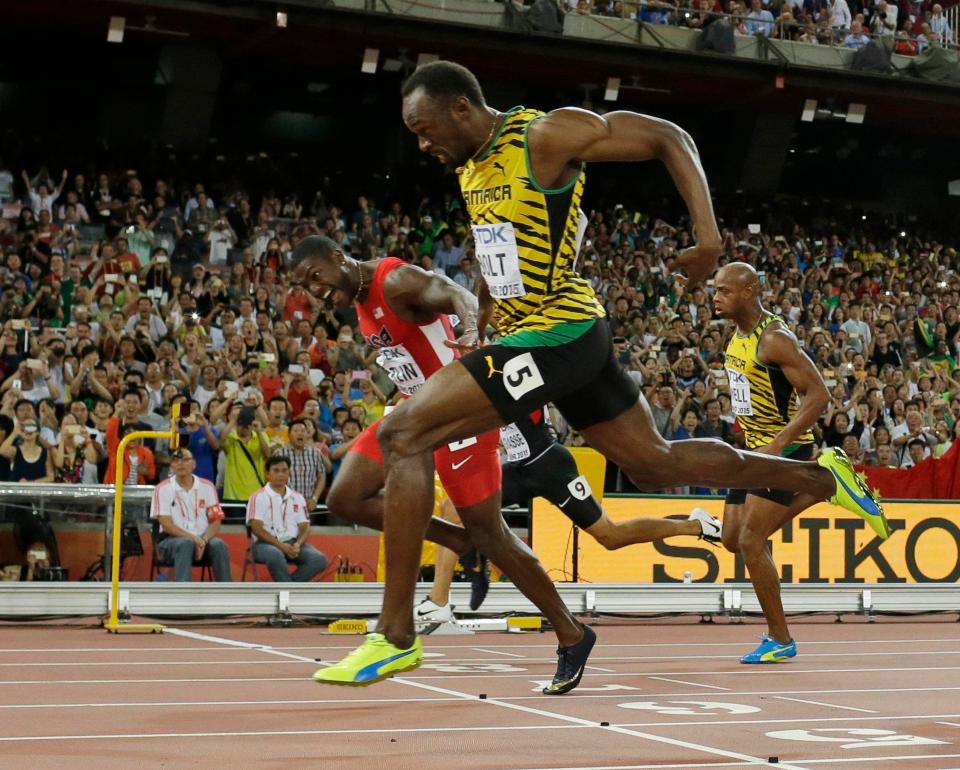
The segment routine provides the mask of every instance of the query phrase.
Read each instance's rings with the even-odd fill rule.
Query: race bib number
[[[746,374],[736,370],[727,368],[732,410],[733,414],[739,416],[751,416],[754,414],[752,406],[750,382]]]
[[[507,222],[487,225],[472,225],[477,259],[491,296],[495,299],[507,299],[525,296],[526,291],[520,269],[519,256],[513,224]]]
[[[394,347],[381,348],[376,361],[387,373],[390,379],[403,394],[410,396],[422,387],[425,381],[425,377],[422,371],[412,356],[402,344]]]
[[[568,490],[574,499],[581,500],[585,500],[592,496],[592,490],[589,483],[584,475],[580,475],[568,484]]]
[[[505,362],[503,372],[503,380],[505,388],[514,400],[519,400],[526,394],[544,385],[544,381],[531,353],[527,352]]]
[[[512,423],[500,429],[500,439],[506,453],[508,462],[517,462],[530,457],[531,451],[528,443],[520,430],[515,424]]]

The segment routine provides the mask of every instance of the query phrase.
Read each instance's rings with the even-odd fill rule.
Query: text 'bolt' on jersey
[[[414,269],[398,258],[384,258],[377,265],[365,302],[355,302],[361,332],[367,344],[377,352],[377,361],[404,396],[410,396],[422,387],[428,377],[460,356],[458,350],[445,346],[444,341],[455,339],[449,319],[446,314],[438,314],[435,320],[427,324],[419,324],[402,319],[393,312],[384,297],[383,284],[390,272],[398,268]]]
[[[798,404],[798,397],[795,390],[780,368],[773,365],[765,365],[758,360],[758,349],[763,332],[773,322],[782,321],[777,316],[766,314],[755,329],[746,335],[734,334],[725,351],[725,365],[728,377],[733,413],[743,429],[747,446],[751,449],[763,446],[774,440],[796,413]],[[808,444],[814,442],[813,434],[808,430],[795,440],[794,444]]]
[[[506,113],[498,134],[486,152],[457,170],[462,192],[471,221],[477,259],[494,303],[500,334],[509,335],[522,330],[544,331],[565,323],[589,321],[606,315],[591,286],[574,271],[586,221],[579,207],[584,187],[585,173],[583,168],[567,186],[551,190],[542,188],[533,177],[527,147],[527,130],[531,123],[545,116],[543,112],[516,106]]]

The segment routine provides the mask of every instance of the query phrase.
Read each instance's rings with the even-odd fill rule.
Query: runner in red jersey
[[[386,258],[374,263],[373,274],[363,299],[355,302],[360,330],[369,346],[378,352],[377,363],[385,370],[405,398],[416,392],[433,373],[460,356],[460,351],[444,343],[455,340],[449,316],[443,312],[405,317],[394,310],[385,292],[385,285],[394,271],[416,270],[400,259]],[[435,468],[451,501],[459,509],[475,505],[487,499],[500,488],[501,474],[498,453],[498,431],[490,432],[442,447],[434,452]],[[382,457],[376,435],[379,424],[379,420],[366,429],[349,451],[363,454],[382,467]],[[390,282],[394,284],[403,282],[403,276]],[[401,302],[401,314],[406,309]]]
[[[453,313],[468,326],[476,326],[477,299],[457,283],[391,258],[360,263],[344,255],[334,241],[321,236],[311,236],[299,242],[293,251],[294,278],[316,295],[342,308],[355,301],[361,329],[369,345],[379,351],[378,361],[406,396],[414,394],[434,372],[460,356],[448,316]],[[436,470],[467,531],[435,518],[428,523],[426,537],[461,554],[472,544],[485,553],[544,614],[560,637],[582,638],[586,632],[564,604],[533,552],[508,529],[500,514],[500,466],[497,451],[499,432],[495,431],[476,437],[469,437],[440,448],[433,454]],[[410,521],[385,519],[381,491],[385,478],[375,427],[371,426],[349,451],[326,499],[332,513],[376,529],[409,529]],[[419,564],[401,574],[391,556],[389,536],[385,555],[391,580],[408,586],[405,614],[413,629],[413,597]],[[419,638],[410,649],[396,651],[396,668],[376,668],[377,679],[417,665],[421,656]],[[391,647],[379,627],[367,642]],[[325,675],[332,669],[320,669],[314,677],[320,681],[332,681]],[[369,680],[333,680],[343,684],[368,684]],[[410,501],[422,505],[433,501]]]

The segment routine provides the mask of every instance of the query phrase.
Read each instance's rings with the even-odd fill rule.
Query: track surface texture
[[[555,641],[550,633],[491,633],[425,637],[425,664],[413,672],[363,689],[316,685],[309,676],[322,662],[334,662],[360,642],[360,637],[327,634],[323,627],[268,628],[246,624],[170,625],[163,635],[113,635],[90,627],[4,626],[0,635],[0,768],[195,767],[462,770],[589,768],[855,768],[915,770],[960,768],[960,627],[954,615],[919,619],[836,623],[815,619],[793,622],[800,653],[792,662],[770,666],[743,666],[738,657],[754,647],[763,627],[757,622],[701,624],[689,619],[597,623],[598,642],[579,688],[564,697],[539,694],[555,668]]]

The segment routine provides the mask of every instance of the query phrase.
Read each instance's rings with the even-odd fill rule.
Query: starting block
[[[527,630],[542,630],[542,618],[538,616],[516,616],[518,617],[497,618],[465,617],[458,620],[459,626],[475,631],[497,631],[502,632],[506,631],[517,633]]]
[[[328,625],[328,633],[335,634],[358,634],[362,635],[367,633],[367,621],[360,619],[338,619]]]
[[[508,617],[506,620],[506,627],[508,632],[519,632],[527,630],[539,631],[542,627],[542,618],[538,616],[518,616],[516,617]]]
[[[437,636],[454,635],[475,635],[475,631],[462,625],[455,620],[444,622],[437,622],[418,625],[418,632],[423,635],[433,635]]]

